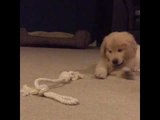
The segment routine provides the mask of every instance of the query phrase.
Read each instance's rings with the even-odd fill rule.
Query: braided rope
[[[74,72],[72,71],[66,72],[66,71],[61,73],[58,79],[53,79],[43,78],[39,78],[34,81],[34,84],[35,88],[28,87],[27,85],[24,85],[21,91],[23,94],[23,96],[33,95],[37,95],[47,97],[55,100],[64,104],[71,105],[75,105],[79,103],[78,99],[71,97],[58,94],[54,92],[49,92],[49,87],[45,84],[41,84],[40,86],[39,82],[41,81],[45,81],[57,83],[67,83],[74,80],[82,79],[83,77],[83,75],[78,72]]]

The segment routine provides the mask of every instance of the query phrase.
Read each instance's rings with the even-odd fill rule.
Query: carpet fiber
[[[58,87],[50,90],[57,93],[78,98],[81,104],[74,106],[70,106],[59,103],[53,100],[41,97],[33,96],[23,97],[21,94],[20,99],[20,119],[23,120],[140,120],[140,82],[139,78],[136,80],[128,80],[112,77],[111,76],[104,80],[95,79],[93,73],[95,64],[99,58],[99,51],[97,48],[81,49],[66,49],[52,48],[48,48],[20,47],[20,85],[21,89],[24,84],[32,86],[35,79],[40,77],[53,78],[57,78],[62,71],[77,70],[83,74],[86,78],[74,81],[61,87]]]

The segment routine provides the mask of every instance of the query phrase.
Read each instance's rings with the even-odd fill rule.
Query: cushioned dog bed
[[[80,30],[78,31],[74,34],[62,32],[51,32],[39,31],[29,32],[24,28],[20,28],[20,45],[23,46],[32,46],[37,47],[35,46],[48,47],[62,47],[79,48],[87,48],[90,43],[91,43],[91,39],[90,34],[88,31]]]

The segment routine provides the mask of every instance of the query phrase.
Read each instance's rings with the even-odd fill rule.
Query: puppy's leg
[[[136,56],[135,60],[135,64],[133,70],[135,72],[140,72],[140,46],[138,45]]]
[[[123,68],[125,69],[118,70],[111,72],[111,74],[110,75],[122,78],[130,80],[134,80],[135,79],[134,76],[135,76],[134,71],[133,73],[130,69],[126,68]]]
[[[95,73],[96,78],[103,79],[105,79],[107,77],[108,73],[106,61],[105,59],[101,59],[96,66]]]

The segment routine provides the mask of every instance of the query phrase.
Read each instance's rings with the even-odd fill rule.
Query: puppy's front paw
[[[105,79],[107,76],[107,70],[104,68],[99,68],[95,70],[95,74],[96,78],[103,79]]]
[[[140,72],[140,67],[136,67],[132,70],[135,72]]]
[[[134,78],[135,74],[133,72],[129,71],[125,71],[123,75],[125,79],[130,80],[134,80]]]

